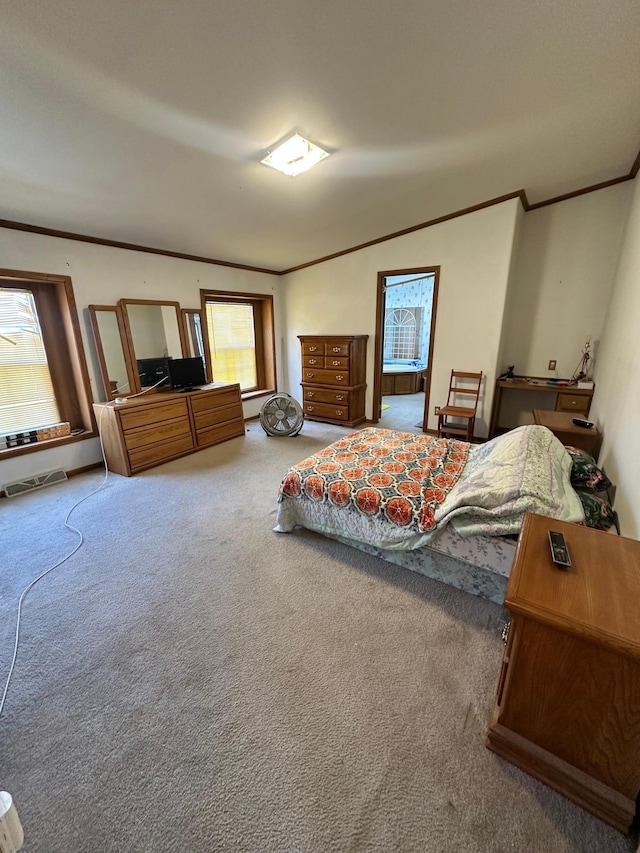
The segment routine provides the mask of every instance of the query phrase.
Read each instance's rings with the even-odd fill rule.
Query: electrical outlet
[[[557,361],[555,360],[549,360],[548,366],[548,370],[555,370],[556,368]]]
[[[435,406],[434,409],[434,415],[439,415],[440,411],[440,407],[439,406]]]

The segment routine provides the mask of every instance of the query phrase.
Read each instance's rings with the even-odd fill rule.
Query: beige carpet
[[[84,532],[85,543],[75,556],[35,587],[24,608],[23,640],[0,731],[0,787],[13,793],[25,827],[25,853],[140,853],[235,851],[452,851],[626,852],[633,848],[622,835],[488,751],[483,738],[500,668],[502,608],[310,533],[273,534],[277,488],[286,468],[345,433],[340,428],[308,422],[297,438],[268,438],[254,422],[246,436],[129,479],[111,475],[104,490],[78,507],[70,520]],[[61,525],[68,508],[98,485],[101,475],[95,472],[20,498],[0,501],[0,674],[9,664],[15,603],[21,587],[75,546],[76,537]]]

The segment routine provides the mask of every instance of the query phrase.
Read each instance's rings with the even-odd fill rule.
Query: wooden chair
[[[467,441],[472,441],[476,414],[483,373],[464,372],[452,370],[451,373],[447,404],[440,409],[438,416],[438,437],[447,437],[451,436],[462,437]],[[464,397],[467,406],[455,405],[459,401],[459,397]],[[459,423],[452,423],[449,419],[455,419]]]

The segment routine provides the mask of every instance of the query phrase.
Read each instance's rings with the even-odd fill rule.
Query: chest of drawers
[[[332,335],[328,336],[298,336],[301,343],[303,407],[305,418],[344,425],[350,427],[357,425],[365,420],[366,364],[366,348],[368,335]]]
[[[232,385],[211,386],[188,393],[160,392],[130,399],[121,404],[110,403],[94,404],[94,409],[103,444],[109,470],[122,475],[128,476],[206,447],[245,434],[240,385]]]

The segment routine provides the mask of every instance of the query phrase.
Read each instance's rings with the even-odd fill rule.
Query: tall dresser
[[[305,418],[352,427],[365,421],[366,359],[367,335],[340,335],[308,336],[299,336],[302,354],[302,375],[303,407]]]

